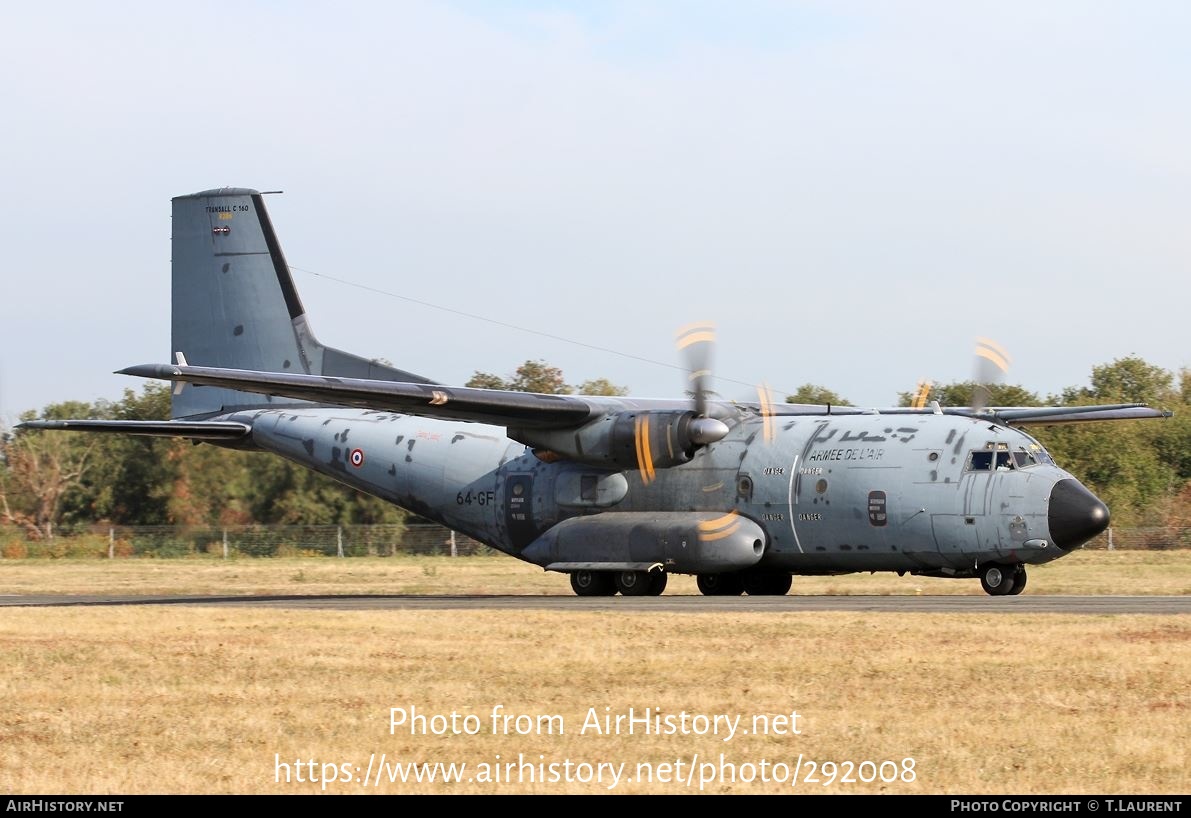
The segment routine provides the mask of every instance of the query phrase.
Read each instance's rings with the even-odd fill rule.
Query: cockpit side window
[[[994,453],[990,451],[978,451],[971,452],[968,468],[969,471],[991,471],[993,467],[993,461]]]
[[[999,471],[1008,470],[1012,469],[1012,459],[1011,454],[1007,451],[1000,451],[996,453],[996,469]]]
[[[1037,465],[1038,462],[1030,452],[1023,449],[1012,452],[1014,459],[1018,468],[1025,468],[1029,466]]]

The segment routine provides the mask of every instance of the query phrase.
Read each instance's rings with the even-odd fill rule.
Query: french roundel
[[[359,448],[355,448],[350,452],[349,459],[352,465],[357,468],[361,467],[365,460],[365,458],[363,450]]]

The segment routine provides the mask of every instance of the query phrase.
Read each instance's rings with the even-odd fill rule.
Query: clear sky
[[[857,405],[890,405],[925,376],[941,383],[969,379],[977,336],[997,339],[1014,358],[1008,379],[1044,396],[1087,383],[1093,367],[1132,354],[1174,372],[1191,365],[1191,5],[1184,2],[768,2],[764,0],[632,2],[239,2],[226,4],[140,2],[7,4],[0,32],[4,273],[0,293],[0,424],[59,400],[116,399],[142,382],[111,373],[127,365],[169,361],[170,197],[225,185],[284,191],[266,201],[319,340],[449,383],[461,383],[478,370],[506,375],[530,357],[559,366],[571,384],[603,376],[644,397],[682,394],[673,334],[687,322],[711,320],[719,327],[715,388],[726,397],[747,398],[758,381],[782,395],[807,382],[829,387]]]

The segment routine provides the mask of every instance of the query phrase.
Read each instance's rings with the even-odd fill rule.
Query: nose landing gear
[[[1016,595],[1021,593],[1026,586],[1027,578],[1025,566],[1020,564],[1012,565],[990,563],[981,567],[979,574],[982,588],[988,595]]]

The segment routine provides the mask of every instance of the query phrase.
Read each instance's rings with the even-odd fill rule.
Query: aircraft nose
[[[1055,484],[1051,491],[1048,516],[1049,529],[1053,542],[1062,549],[1069,550],[1083,544],[1105,530],[1109,526],[1110,517],[1108,507],[1076,479],[1063,479]]]

